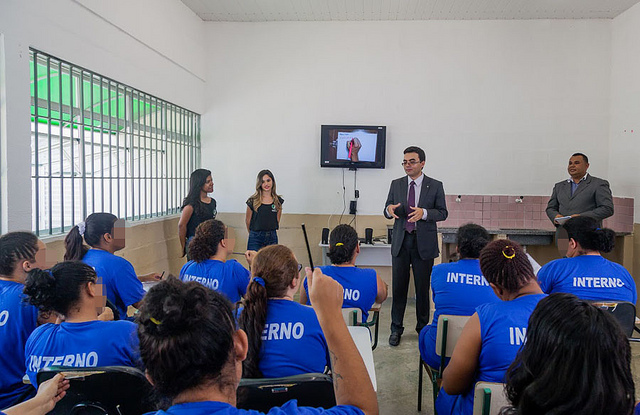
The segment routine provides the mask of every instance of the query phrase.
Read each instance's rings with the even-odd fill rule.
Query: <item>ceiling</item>
[[[612,19],[640,1],[640,0],[181,0],[184,4],[192,10],[204,21],[249,22],[282,21],[341,21],[422,20],[482,20],[527,19]]]

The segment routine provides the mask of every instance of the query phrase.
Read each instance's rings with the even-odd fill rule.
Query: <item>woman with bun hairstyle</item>
[[[419,347],[422,359],[432,368],[439,368],[442,360],[436,353],[436,347],[438,319],[440,315],[451,315],[468,316],[473,314],[478,306],[486,303],[500,301],[483,275],[480,266],[479,256],[482,250],[489,242],[491,238],[486,229],[479,225],[468,223],[458,228],[456,250],[461,258],[456,262],[439,264],[433,267],[431,278],[431,287],[435,309],[432,322],[421,330],[419,337]],[[450,359],[445,358],[445,366]]]
[[[206,169],[197,169],[190,175],[190,186],[188,194],[185,198],[181,207],[182,211],[178,224],[179,238],[183,251],[183,256],[187,254],[187,259],[191,259],[188,250],[189,240],[194,237],[198,225],[208,219],[215,219],[217,213],[216,206],[216,200],[207,195],[213,192],[213,183],[211,171]]]
[[[142,281],[154,281],[160,279],[161,274],[153,273],[137,276],[131,263],[123,258],[113,254],[125,247],[125,228],[124,221],[109,213],[92,213],[84,221],[72,228],[64,240],[66,250],[64,260],[80,260],[94,268],[106,289],[106,296],[115,306],[122,319],[127,315],[127,306],[132,306],[138,308],[145,293],[142,285]]]
[[[92,267],[80,261],[65,261],[46,271],[37,269],[30,271],[26,281],[24,292],[28,299],[29,303],[45,311],[54,311],[64,319],[60,324],[47,323],[39,327],[30,335],[25,347],[25,356],[26,372],[32,384],[36,385],[36,375],[39,369],[49,366],[90,367],[115,365],[135,367],[139,365],[139,358],[135,324],[128,321],[99,321],[98,316],[103,312],[106,302],[102,283]]]
[[[344,289],[343,308],[360,308],[363,321],[367,320],[369,311],[374,303],[383,303],[387,297],[387,284],[379,277],[374,269],[360,268],[356,267],[355,263],[360,250],[360,245],[356,229],[346,224],[340,224],[332,230],[329,240],[329,251],[327,255],[333,265],[320,267],[323,273],[331,277],[340,283]],[[300,299],[300,304],[310,304],[308,297],[308,285],[305,279],[304,288],[301,292]]]
[[[282,205],[285,201],[276,192],[276,182],[273,173],[269,170],[261,170],[258,174],[256,182],[256,191],[246,202],[247,207],[246,209],[245,222],[249,235],[247,249],[256,251],[265,246],[278,244],[277,231],[282,213]]]
[[[239,317],[239,326],[248,335],[249,347],[247,358],[243,364],[243,377],[252,378],[274,378],[306,373],[324,373],[330,366],[327,344],[314,309],[296,302],[292,299],[299,288],[301,267],[290,248],[280,245],[273,245],[261,249],[253,259],[252,268],[252,276],[243,303],[244,307]]]
[[[455,347],[450,361],[443,374],[442,386],[434,407],[439,415],[458,414],[473,414],[474,384],[479,381],[496,382],[504,382],[504,374],[524,342],[529,318],[537,304],[545,295],[539,287],[531,265],[526,254],[520,245],[510,240],[496,240],[488,244],[480,253],[480,267],[482,273],[494,292],[502,301],[483,304],[478,307],[465,326]]]
[[[526,341],[506,375],[506,390],[511,406],[502,410],[501,414],[528,415],[589,415],[593,414],[606,415],[632,414],[634,405],[634,384],[630,366],[631,356],[629,341],[612,315],[571,294],[555,293],[541,300],[529,319]]]
[[[161,396],[173,405],[165,411],[158,411],[157,415],[222,415],[249,414],[260,415],[257,411],[236,410],[236,392],[242,373],[242,362],[247,355],[249,348],[247,334],[236,326],[231,304],[223,295],[194,282],[182,282],[170,276],[150,289],[138,316],[138,334],[142,359],[146,368],[147,377]],[[342,294],[339,284],[316,269],[313,276],[307,268],[311,288],[310,294],[334,357],[334,372],[340,374],[335,381],[337,406],[326,410],[313,408],[298,408],[297,403],[294,399],[268,412],[272,415],[315,414],[337,415],[378,414],[377,399],[363,362],[342,318],[340,309]]]
[[[35,330],[38,325],[45,322],[50,313],[39,314],[37,308],[26,303],[23,293],[24,285],[28,272],[36,268],[47,268],[51,265],[47,262],[45,245],[32,232],[13,232],[0,236],[0,410],[31,396],[35,392],[30,385],[25,385],[22,381],[25,371],[24,347],[30,334]]]
[[[249,281],[250,272],[234,259],[226,259],[233,250],[235,241],[227,238],[227,228],[220,220],[209,219],[198,225],[195,235],[189,245],[189,251],[192,259],[183,266],[180,272],[180,280],[185,281],[196,281],[209,288],[224,293],[232,303],[236,303],[245,295]],[[255,252],[247,250],[246,257],[250,265]]]
[[[568,242],[567,258],[558,259],[550,262],[543,266],[538,273],[538,280],[543,291],[547,293],[563,292],[573,294],[584,300],[602,300],[625,301],[635,304],[637,300],[636,284],[629,272],[621,265],[608,260],[601,256],[601,252],[609,252],[613,249],[615,241],[615,232],[610,229],[599,227],[595,219],[584,216],[578,216],[568,220],[563,226],[567,232]]]

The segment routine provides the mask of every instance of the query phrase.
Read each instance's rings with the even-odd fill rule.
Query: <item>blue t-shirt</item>
[[[246,292],[250,277],[250,272],[246,269],[238,262],[232,259],[225,261],[207,259],[199,263],[192,260],[186,263],[182,268],[180,272],[180,279],[183,281],[196,281],[209,288],[222,293],[226,295],[232,303],[237,303]]]
[[[116,307],[120,314],[120,318],[124,319],[127,315],[127,307],[138,302],[144,297],[145,293],[142,283],[138,278],[133,267],[130,262],[123,258],[99,249],[90,249],[81,260],[92,267],[93,267],[99,277],[102,278],[102,282],[106,288],[106,293],[107,297]]]
[[[480,323],[482,344],[477,368],[472,387],[465,393],[461,395],[448,395],[442,388],[436,400],[436,410],[439,415],[458,414],[473,414],[474,384],[480,381],[502,383],[507,369],[512,363],[525,340],[529,317],[539,302],[547,294],[533,294],[522,296],[510,301],[502,301],[480,305],[476,310]]]
[[[540,286],[544,292],[549,294],[559,292],[574,294],[584,300],[605,300],[626,301],[635,304],[637,300],[636,286],[633,278],[623,266],[608,260],[599,255],[582,255],[577,257],[557,259],[548,263],[541,268],[537,275]]]
[[[24,347],[30,334],[36,329],[37,325],[38,312],[37,308],[24,302],[23,285],[17,282],[0,280],[0,410],[14,403],[17,398],[31,387],[21,382],[26,370],[25,366]]]
[[[343,267],[331,265],[329,266],[321,266],[320,268],[324,274],[330,276],[342,285],[344,291],[343,308],[359,308],[362,312],[363,321],[368,320],[368,313],[375,302],[377,295],[377,276],[376,271],[372,269],[353,267]],[[304,288],[307,294],[307,304],[310,305],[307,280],[305,278],[304,283]]]
[[[419,337],[419,347],[422,358],[430,366],[436,368],[440,366],[441,360],[435,350],[437,331],[437,323],[440,315],[448,315],[471,316],[479,305],[487,303],[500,301],[480,271],[479,259],[462,259],[457,262],[440,264],[432,268],[431,285],[435,310],[432,323],[423,328]]]
[[[153,414],[160,415],[258,415],[265,413],[252,410],[246,410],[238,409],[227,403],[210,401],[204,402],[193,402],[174,405],[165,411],[158,411]],[[268,413],[268,415],[313,415],[317,414],[336,415],[364,415],[363,411],[356,407],[345,405],[336,406],[329,409],[305,407],[298,407],[297,400],[290,400],[280,407],[274,407]]]
[[[269,299],[267,303],[267,310],[266,323],[262,335],[262,345],[259,360],[259,368],[265,378],[283,377],[307,373],[324,373],[330,365],[329,360],[328,346],[314,310],[310,307],[289,300],[277,299]]]
[[[88,367],[109,366],[119,366],[140,367],[140,360],[138,339],[136,331],[137,327],[133,322],[121,320],[119,321],[93,321],[74,323],[63,322],[59,325],[50,323],[38,327],[30,336],[25,347],[25,358],[27,373],[32,384],[36,386],[36,375],[39,369],[49,366]]]

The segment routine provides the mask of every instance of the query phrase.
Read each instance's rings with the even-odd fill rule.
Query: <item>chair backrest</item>
[[[75,414],[137,415],[159,409],[152,397],[152,387],[140,370],[131,367],[113,366],[82,368],[74,368],[55,366],[42,368],[37,374],[38,385],[60,373],[64,373],[66,378],[70,380],[70,386],[64,398],[57,403],[50,415]]]
[[[348,329],[364,362],[374,388],[377,392],[377,385],[374,360],[371,345],[371,333],[367,327],[359,326],[350,326]]]
[[[611,313],[616,320],[617,320],[626,336],[631,338],[635,325],[636,314],[635,305],[629,302],[615,301],[592,301],[591,303],[595,306]]]
[[[241,379],[237,392],[237,408],[242,409],[251,409],[266,413],[273,407],[281,406],[291,399],[297,399],[299,406],[321,407],[326,409],[336,405],[335,395],[332,377],[325,374],[311,373],[306,374],[277,378]]]
[[[481,382],[477,382],[475,386],[474,395],[473,415],[498,415],[503,407],[508,406],[509,402],[505,394],[505,383]]]
[[[444,315],[440,315],[438,319],[436,342],[436,354],[440,357],[443,344],[443,342],[446,342],[445,357],[450,357],[453,351],[464,326],[470,317],[471,316]]]

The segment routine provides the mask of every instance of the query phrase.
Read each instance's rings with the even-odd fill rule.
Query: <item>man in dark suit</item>
[[[557,226],[557,219],[566,216],[587,216],[595,219],[600,223],[604,219],[613,215],[614,209],[611,190],[607,181],[590,175],[587,172],[589,165],[587,156],[581,153],[575,153],[570,158],[568,168],[570,178],[555,184],[546,212],[550,220]]]
[[[422,173],[425,163],[425,153],[420,147],[411,146],[404,150],[404,159],[402,163],[407,176],[392,181],[385,207],[384,214],[388,219],[395,218],[392,236],[392,270],[393,290],[391,335],[388,342],[392,346],[397,346],[403,333],[403,321],[407,298],[410,275],[410,268],[413,268],[416,296],[417,333],[429,322],[429,299],[430,277],[434,259],[439,256],[436,221],[444,221],[448,217],[443,186],[441,182],[426,176]]]

